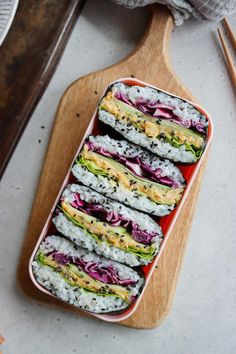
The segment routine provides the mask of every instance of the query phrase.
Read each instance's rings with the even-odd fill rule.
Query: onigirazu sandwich
[[[196,163],[201,156],[206,144],[206,140],[208,123],[206,117],[191,104],[179,98],[167,94],[151,87],[129,86],[123,83],[116,83],[110,87],[100,103],[98,115],[100,120],[114,129],[127,139],[134,143],[138,144],[159,155],[177,162],[188,163]]]
[[[134,303],[139,295],[144,285],[144,279],[142,275],[136,271],[122,264],[100,257],[93,253],[83,249],[77,246],[73,243],[61,237],[53,235],[47,237],[41,244],[32,264],[32,270],[37,282],[58,298],[70,304],[85,310],[96,313],[104,313],[122,310]]]
[[[57,215],[53,218],[53,222],[59,232],[76,244],[98,254],[131,266],[145,265],[151,262],[159,250],[163,237],[160,226],[151,218],[147,215],[141,213],[109,199],[84,186],[76,184],[71,184],[65,189],[62,196]]]
[[[76,178],[84,184],[105,195],[111,198],[119,201],[129,206],[157,216],[163,216],[169,214],[179,202],[181,200],[185,187],[185,181],[179,169],[168,160],[158,158],[156,155],[144,150],[140,147],[123,140],[120,141],[112,139],[108,136],[90,136],[84,145],[72,169],[72,172]]]

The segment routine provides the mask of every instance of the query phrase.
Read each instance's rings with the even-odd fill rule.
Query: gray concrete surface
[[[16,285],[16,268],[31,206],[58,101],[66,87],[79,76],[110,65],[123,57],[136,45],[144,29],[147,15],[144,9],[130,11],[114,5],[105,0],[95,1],[89,0],[74,30],[56,73],[33,115],[31,120],[21,139],[2,181],[0,189],[1,210],[0,215],[0,333],[5,336],[6,342],[2,347],[3,354],[80,353],[144,354],[152,352],[170,354],[234,354],[236,345],[236,322],[235,279],[236,269],[235,256],[236,240],[235,236],[236,154],[236,121],[235,98],[227,74],[222,56],[214,35],[217,24],[190,21],[180,28],[176,28],[172,36],[170,49],[173,66],[181,79],[203,105],[211,114],[215,123],[215,134],[210,156],[205,174],[173,305],[169,315],[159,328],[147,331],[129,329],[120,326],[80,317],[45,304],[40,304],[25,296]]]

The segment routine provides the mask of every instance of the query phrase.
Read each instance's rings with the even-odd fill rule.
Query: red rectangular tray
[[[153,261],[149,265],[141,267],[145,277],[145,285],[137,301],[128,308],[116,314],[97,314],[89,312],[92,315],[106,321],[112,322],[116,322],[127,319],[128,317],[132,315],[137,308],[143,294],[151,276],[159,259],[175,223],[188,195],[192,184],[196,176],[202,162],[206,154],[213,136],[213,123],[208,113],[199,105],[184,99],[186,101],[190,103],[206,117],[209,123],[208,132],[205,150],[197,163],[188,165],[176,164],[181,171],[186,181],[187,185],[182,199],[176,208],[168,215],[160,218],[156,218],[163,231],[164,236],[164,240],[161,245],[160,250]],[[89,125],[80,144],[56,199],[51,209],[51,211],[40,235],[37,243],[34,249],[29,262],[29,270],[30,276],[35,286],[45,293],[51,296],[56,297],[37,282],[32,271],[32,262],[38,249],[40,244],[47,235],[55,233],[56,229],[52,222],[52,216],[59,201],[62,193],[67,184],[77,181],[71,172],[71,168],[83,145],[87,136],[91,134],[96,135],[106,135],[106,128],[101,129],[98,123],[98,106],[97,106]],[[179,97],[177,96],[137,79],[129,78],[121,78],[107,86],[109,86],[117,82],[122,82],[130,85],[147,86],[152,87],[158,90],[166,93],[174,97]],[[102,97],[108,89],[106,88]]]

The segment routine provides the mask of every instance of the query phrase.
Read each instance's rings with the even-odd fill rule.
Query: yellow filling
[[[85,145],[81,153],[81,155],[85,160],[93,162],[96,166],[98,168],[105,171],[109,176],[117,181],[124,187],[131,191],[139,192],[144,195],[148,197],[152,200],[157,203],[170,205],[175,204],[179,202],[182,196],[183,188],[172,188],[151,183],[147,180],[143,178],[138,178],[129,171],[128,169],[117,163],[120,167],[121,171],[118,170],[116,165],[113,165],[112,160],[104,157],[89,150],[87,146]]]
[[[103,99],[101,103],[101,108],[114,115],[118,120],[123,120],[126,124],[130,123],[136,127],[142,132],[146,134],[149,138],[157,138],[161,136],[171,139],[173,136],[178,139],[179,143],[182,144],[188,143],[189,145],[193,145],[199,149],[203,146],[204,141],[203,137],[193,133],[189,130],[185,128],[176,127],[176,124],[170,122],[166,122],[159,120],[159,124],[152,118],[142,113],[137,110],[137,114],[128,108],[130,106],[125,107],[125,104],[121,103],[114,97],[114,93],[110,92]]]
[[[116,228],[117,227],[112,226],[105,222],[101,222],[93,216],[89,216],[74,208],[69,204],[63,201],[62,200],[61,205],[62,209],[68,214],[76,221],[84,227],[88,232],[108,241],[112,246],[122,249],[127,250],[131,247],[140,250],[145,253],[151,252],[151,247],[141,244],[134,240],[124,227],[120,227]]]
[[[118,296],[127,302],[130,302],[129,296],[129,292],[126,288],[119,285],[109,284],[105,284],[98,280],[94,279],[86,273],[80,270],[74,265],[62,265],[54,260],[49,256],[44,256],[44,263],[60,272],[71,285],[80,287],[91,291],[97,293],[110,293],[114,294]]]

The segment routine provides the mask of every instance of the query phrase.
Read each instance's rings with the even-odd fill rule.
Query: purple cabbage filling
[[[135,174],[139,177],[144,177],[149,178],[155,181],[156,182],[161,183],[170,187],[176,188],[180,187],[181,184],[177,181],[175,181],[170,178],[166,176],[162,176],[162,169],[158,168],[154,170],[147,164],[143,163],[139,157],[137,156],[129,159],[125,157],[120,156],[118,153],[109,152],[105,149],[102,147],[98,147],[93,144],[94,143],[88,142],[87,141],[87,145],[90,150],[93,151],[97,152],[102,155],[106,157],[111,157],[117,161],[125,165]]]
[[[80,258],[68,255],[65,255],[56,251],[52,251],[47,255],[50,256],[57,262],[62,265],[74,264],[80,269],[87,273],[91,277],[100,281],[107,284],[115,284],[124,286],[136,284],[136,281],[129,279],[120,279],[118,274],[111,265],[107,266],[103,266],[92,261],[86,262]]]
[[[153,238],[157,236],[157,233],[153,231],[151,232],[144,230],[139,229],[138,225],[132,221],[127,219],[123,216],[117,213],[112,211],[108,212],[103,208],[101,204],[89,203],[81,199],[79,193],[73,193],[74,200],[69,204],[73,207],[82,211],[83,212],[96,217],[102,220],[107,221],[114,226],[123,226],[130,230],[132,236],[135,241],[145,244],[150,244]]]
[[[143,99],[139,98],[141,99],[137,99],[134,105],[138,109],[144,113],[154,117],[165,119],[167,119],[175,123],[183,126],[187,128],[192,128],[190,129],[195,130],[200,133],[205,134],[205,128],[204,123],[203,123],[199,121],[190,120],[192,119],[185,120],[173,113],[174,107],[169,105],[164,104],[157,101],[155,102],[150,103],[147,99]],[[133,105],[133,104],[124,94],[120,92],[116,92],[115,97],[120,100],[126,103],[126,104]]]

